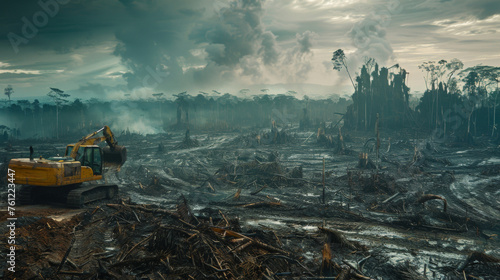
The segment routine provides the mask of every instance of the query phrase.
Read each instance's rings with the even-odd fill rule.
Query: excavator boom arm
[[[102,129],[105,140],[111,150],[114,150],[118,144],[114,137],[114,135],[109,127],[110,126],[104,126]]]
[[[118,144],[114,137],[114,135],[109,127],[109,126],[106,125],[100,129],[86,136],[81,139],[76,143],[75,143],[70,155],[75,160],[78,154],[79,147],[82,145],[95,145],[102,141],[106,141],[107,145],[109,146],[111,151],[115,151],[119,146],[116,144]],[[103,132],[103,136],[95,137],[99,132]]]

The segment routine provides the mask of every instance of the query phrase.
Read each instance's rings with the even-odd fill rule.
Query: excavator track
[[[81,208],[90,203],[96,201],[106,199],[111,199],[115,197],[118,192],[118,186],[110,184],[104,184],[102,185],[94,185],[81,187],[71,190],[68,194],[66,202],[67,206],[74,208]]]
[[[64,204],[69,207],[76,208],[81,208],[90,203],[101,200],[108,199],[113,199],[118,194],[118,186],[111,184],[103,184],[101,185],[94,185],[86,186],[76,185],[64,187],[43,187],[27,185],[22,185],[17,194],[17,202],[20,205],[29,205],[41,203],[46,204]]]
[[[30,205],[34,203],[33,191],[34,187],[32,186],[21,186],[17,194],[18,202],[21,205]]]

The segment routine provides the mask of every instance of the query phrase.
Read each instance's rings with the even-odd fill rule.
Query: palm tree
[[[343,50],[341,49],[339,49],[333,53],[332,62],[334,64],[333,69],[339,71],[343,68],[341,67],[345,67],[347,73],[355,90],[356,90],[356,88],[353,81],[346,64],[346,57]]]

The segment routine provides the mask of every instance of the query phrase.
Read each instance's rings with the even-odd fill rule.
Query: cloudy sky
[[[260,93],[265,87],[275,94],[293,90],[299,95],[324,96],[331,94],[351,94],[352,88],[345,72],[333,70],[331,62],[332,52],[340,48],[345,51],[351,72],[357,72],[366,57],[374,57],[383,67],[398,63],[410,72],[409,85],[413,92],[426,90],[419,66],[423,61],[459,58],[467,67],[480,64],[500,66],[500,1],[496,0],[412,0],[182,0],[2,0],[0,10],[0,86],[13,85],[15,92],[13,97],[20,99],[35,96],[45,96],[51,87],[61,88],[75,98],[106,98],[110,99],[147,97],[156,91],[172,94],[187,90],[191,95],[214,90],[249,96]]]

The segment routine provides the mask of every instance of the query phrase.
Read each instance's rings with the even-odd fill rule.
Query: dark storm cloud
[[[14,55],[16,47],[20,53],[25,49],[31,50],[35,48],[39,50],[48,49],[63,53],[67,53],[82,47],[95,45],[99,40],[107,37],[115,21],[119,18],[120,8],[115,1],[107,0],[102,1],[36,0],[17,1],[12,0],[4,2],[0,11],[2,22],[0,29],[0,43],[3,50],[7,50]]]
[[[122,61],[129,71],[123,75],[130,89],[144,87],[169,87],[179,91],[184,83],[189,85],[190,81],[183,68],[191,63],[201,63],[188,51],[196,47],[192,41],[188,39],[188,35],[194,24],[199,19],[203,9],[199,1],[190,0],[186,1],[137,1],[124,1],[128,14],[135,19],[128,23],[124,23],[115,34],[118,42],[114,52]],[[190,7],[201,7],[194,10]]]
[[[114,53],[120,58],[129,71],[124,77],[131,88],[154,84],[167,81],[165,73],[168,72],[171,80],[182,78],[183,70],[177,61],[179,57],[191,58],[189,51],[191,45],[187,38],[188,30],[203,12],[205,7],[202,1],[114,1],[110,0],[96,1],[70,1],[66,4],[60,4],[55,0],[42,0],[43,3],[57,3],[52,6],[53,16],[49,15],[46,25],[37,26],[33,20],[35,15],[45,11],[38,1],[8,1],[6,9],[0,9],[3,23],[0,27],[0,46],[2,50],[0,61],[9,61],[15,52],[7,34],[14,34],[18,37],[24,38],[21,43],[15,43],[21,57],[13,65],[18,68],[20,64],[29,65],[22,57],[35,51],[50,51],[55,54],[70,54],[84,47],[98,47],[106,41],[112,41],[116,45]],[[150,81],[144,82],[148,76]],[[34,25],[34,29],[29,26]],[[97,73],[93,72],[88,75]]]
[[[116,48],[114,54],[120,57],[129,70],[123,76],[130,88],[157,86],[174,90],[183,90],[184,85],[211,86],[230,80],[234,81],[238,75],[247,76],[254,80],[262,77],[263,65],[273,65],[280,61],[280,50],[276,41],[276,36],[261,23],[264,13],[264,1],[256,0],[238,0],[229,2],[229,6],[210,6],[192,10],[201,1],[189,1],[178,4],[150,1],[129,1],[125,3],[129,13],[138,17],[132,26],[127,25],[115,35],[119,43]],[[311,47],[309,38],[304,38],[303,44],[307,50]],[[215,9],[215,13],[211,14],[207,12],[204,17],[200,17],[200,12]],[[203,54],[193,55],[193,51],[202,48]]]
[[[262,11],[262,1],[258,0],[241,0],[232,2],[229,7],[221,9],[219,18],[209,21],[198,27],[191,33],[190,37],[198,43],[207,41],[209,44],[205,49],[209,59],[219,65],[230,66],[236,66],[244,56],[254,55],[258,50],[261,41],[265,39],[266,48],[264,48],[264,53],[271,50],[274,43],[274,37],[270,34],[263,36],[264,30],[261,23]]]
[[[42,74],[22,79],[45,87],[49,78],[59,83],[66,81],[66,86],[76,88],[89,82],[103,84],[108,94],[119,83],[127,85],[129,89],[152,88],[168,92],[188,90],[192,87],[205,88],[233,82],[239,86],[242,82],[277,83],[304,81],[313,78],[322,83],[330,78],[333,72],[325,72],[323,62],[329,62],[333,50],[343,48],[351,61],[362,63],[362,56],[374,57],[381,63],[388,61],[397,53],[400,59],[411,61],[422,60],[417,56],[439,55],[453,51],[458,55],[476,48],[488,53],[498,41],[493,33],[497,31],[498,19],[493,17],[500,12],[500,2],[496,0],[462,1],[457,0],[441,1],[436,0],[416,1],[405,0],[349,1],[296,0],[292,1],[234,0],[188,0],[184,1],[162,0],[40,0],[45,7],[51,3],[59,3],[57,7],[42,8],[38,0],[5,0],[0,5],[0,62],[11,64],[3,69],[12,70],[18,69],[27,71],[42,70]],[[34,25],[34,19],[43,20],[39,12],[47,13],[47,24],[36,26],[36,32],[26,27],[27,22]],[[8,36],[10,32],[27,40],[18,43],[19,53],[15,52]],[[5,76],[0,76],[0,83],[8,84],[11,80]],[[100,89],[81,87],[82,92]],[[470,25],[462,25],[471,20],[476,22]]]
[[[311,41],[308,34],[301,31],[296,43],[285,49],[277,43],[277,37],[263,22],[265,1],[260,0],[206,1],[197,0],[177,1],[145,0],[92,0],[88,1],[74,0],[40,0],[28,0],[23,2],[11,0],[4,4],[8,9],[0,9],[2,18],[0,45],[1,50],[0,61],[11,62],[13,68],[57,70],[88,65],[90,49],[112,48],[112,54],[120,60],[125,69],[121,74],[124,82],[132,89],[147,87],[173,90],[184,90],[186,86],[209,86],[237,78],[247,76],[253,79],[263,78],[263,71],[281,72],[270,69],[280,63],[285,63],[283,69],[287,69],[287,65],[297,64],[304,60],[304,54],[311,56]],[[102,65],[97,69],[87,71],[77,78],[82,80],[117,76],[109,73],[116,72],[117,65]],[[32,59],[39,50],[54,57],[53,65],[46,61],[44,66]],[[25,23],[33,24],[33,19],[42,12],[47,14],[47,23],[30,30]],[[299,73],[304,78],[310,65],[295,67],[290,73],[283,73],[282,78]],[[14,42],[20,55],[14,59],[15,52],[9,37],[10,32],[27,40]],[[71,59],[71,54],[78,54],[79,58]],[[66,55],[66,59],[59,59],[58,55]],[[86,55],[79,54],[84,50],[88,51]],[[26,30],[34,32],[26,35]],[[290,31],[295,36],[296,32]]]
[[[296,47],[291,47],[284,50],[277,43],[276,35],[263,24],[264,10],[264,1],[258,0],[241,0],[230,2],[229,6],[221,9],[216,18],[211,18],[199,25],[191,32],[190,37],[197,43],[209,42],[205,49],[209,63],[203,71],[211,71],[219,67],[219,71],[230,69],[240,69],[243,76],[249,76],[254,81],[265,79],[264,72],[269,71],[275,73],[281,73],[280,77],[288,80],[303,79],[311,68],[305,54],[310,58],[312,54],[310,51],[312,47],[312,32],[305,32],[301,35],[297,35]],[[207,75],[205,74],[195,73],[196,77]]]
[[[476,16],[479,19],[485,19],[494,15],[499,14],[500,14],[500,1],[496,0],[477,0],[475,1],[464,1],[466,6],[470,11],[472,15]]]

